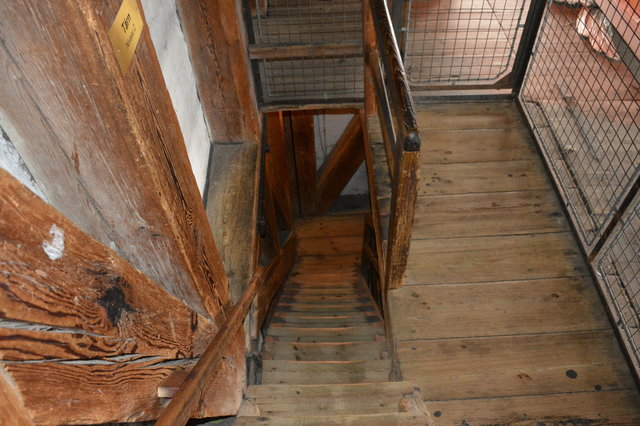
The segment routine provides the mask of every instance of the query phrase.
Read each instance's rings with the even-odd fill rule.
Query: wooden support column
[[[0,9],[5,22],[0,28],[0,59],[4,70],[0,75],[1,123],[50,202],[83,229],[107,245],[113,247],[134,265],[172,294],[184,300],[196,311],[214,318],[224,316],[224,308],[229,302],[227,282],[189,162],[183,139],[147,28],[143,28],[131,65],[126,73],[122,71],[108,37],[109,30],[121,4],[119,0],[92,1],[82,0],[75,2],[1,2]]]
[[[293,228],[293,213],[291,179],[292,168],[288,160],[284,130],[283,117],[281,112],[267,114],[266,123],[266,127],[267,143],[270,151],[265,154],[265,178],[269,186],[275,202],[288,228]]]
[[[213,323],[162,289],[115,252],[89,236],[4,171],[0,170],[0,311],[0,418],[6,419],[8,405],[19,416],[25,414],[37,424],[95,423],[156,419],[164,404],[156,395],[158,384],[177,369],[193,365],[217,330]],[[233,415],[241,399],[245,375],[243,348],[232,346],[226,357],[233,362],[233,370],[226,366],[211,378],[211,385],[203,399],[207,403],[201,416]]]
[[[312,111],[295,111],[290,113],[292,133],[293,148],[295,156],[295,162],[298,190],[302,216],[314,214],[314,200],[316,188],[316,163],[315,146],[314,123],[314,115]]]
[[[316,205],[315,212],[319,215],[326,213],[355,173],[364,159],[363,140],[363,132],[362,121],[360,115],[356,114],[349,123],[338,141],[330,153],[325,160],[318,172],[318,181],[316,193]]]
[[[259,142],[260,134],[260,121],[250,69],[241,4],[239,0],[176,0],[177,5],[197,79],[198,89],[212,138],[214,142]]]

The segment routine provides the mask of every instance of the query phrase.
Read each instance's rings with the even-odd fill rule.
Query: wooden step
[[[384,335],[384,328],[368,325],[363,326],[344,327],[326,328],[302,327],[291,326],[273,327],[269,328],[267,336],[292,337],[298,336],[303,337],[309,336],[322,337],[354,336],[355,337],[365,336]]]
[[[298,417],[303,413],[310,416],[367,414],[400,413],[403,398],[414,395],[415,390],[412,384],[408,382],[383,382],[377,383],[330,385],[266,385],[250,386],[247,390],[243,404],[239,412],[257,413],[262,416]]]
[[[289,326],[300,327],[308,327],[327,328],[346,327],[367,325],[376,326],[382,326],[382,319],[376,315],[349,316],[345,315],[328,316],[289,316],[276,316],[272,317],[270,327],[277,327]]]
[[[361,215],[345,215],[341,216],[325,216],[299,219],[296,223],[296,231],[299,239],[332,237],[337,236],[362,236],[364,231],[364,217]]]
[[[328,311],[315,311],[311,312],[297,311],[289,310],[291,311],[275,311],[273,315],[275,317],[279,317],[316,315],[325,317],[336,316],[349,316],[366,315],[364,316],[378,315],[378,311],[372,307],[370,309],[350,310],[336,309]]]
[[[370,297],[356,296],[344,296],[346,297],[334,296],[329,298],[320,296],[321,297],[296,297],[286,296],[279,299],[279,304],[286,305],[293,305],[297,304],[308,305],[356,305],[372,303],[372,299]]]
[[[283,294],[279,301],[281,303],[321,303],[350,302],[365,303],[371,301],[371,299],[368,295],[358,292],[359,293],[324,295],[299,295]]]
[[[275,360],[262,360],[262,384],[343,384],[377,382],[388,381],[390,369],[390,360],[356,361],[337,362],[333,361],[297,361]]]
[[[345,255],[357,257],[358,259],[362,250],[363,240],[362,236],[332,236],[330,237],[298,239],[298,253],[300,256],[313,255],[333,256],[337,255],[340,256]]]
[[[289,342],[278,342],[267,342],[263,345],[262,360],[268,360],[322,361],[341,360],[376,360],[387,359],[388,354],[386,342],[369,342],[315,343]]]
[[[373,302],[365,303],[358,302],[354,303],[339,303],[335,303],[311,304],[296,303],[292,304],[280,303],[277,306],[276,310],[280,312],[302,311],[303,312],[326,311],[365,311],[375,309]]]
[[[325,295],[329,296],[334,295],[338,295],[361,294],[360,286],[354,285],[352,289],[337,287],[339,288],[332,288],[324,287],[320,288],[316,287],[307,287],[303,285],[290,286],[286,285],[283,288],[283,295],[289,295],[296,296],[294,295],[311,296],[320,296]]]
[[[399,426],[406,425],[426,425],[433,424],[423,415],[411,413],[394,413],[392,414],[365,414],[353,415],[319,416],[283,417],[278,416],[272,417],[265,417],[261,416],[251,417],[238,417],[233,424],[242,425],[276,425],[289,426],[293,425],[306,426],[330,426],[335,425],[368,426],[375,425],[380,426],[395,425]]]

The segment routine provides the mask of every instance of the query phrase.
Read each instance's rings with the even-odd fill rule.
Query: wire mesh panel
[[[596,271],[606,299],[611,307],[616,323],[620,330],[636,368],[640,371],[640,203],[638,203],[628,216],[623,218],[616,231],[603,249],[596,262]]]
[[[322,100],[361,97],[363,92],[363,57],[342,56],[340,57],[319,57],[279,60],[263,60],[260,64],[260,72],[262,77],[263,91],[270,100],[286,100],[309,99]]]
[[[508,74],[512,69],[530,0],[412,0],[405,58],[406,70],[411,84],[415,86],[443,86],[476,84],[483,85],[493,84]]]
[[[253,26],[257,44],[294,44],[356,42],[362,40],[362,9],[360,0],[270,0],[265,3],[257,2],[256,12],[253,18]]]
[[[332,46],[336,48],[347,45],[362,45],[362,0],[270,0],[266,2],[257,0],[255,9],[252,14],[251,22],[255,46],[278,46],[284,48],[307,46],[311,49],[320,46],[325,50],[322,54],[312,53],[279,58],[259,59],[258,70],[262,91],[263,103],[283,103],[301,101],[315,102],[361,99],[363,95],[363,58],[361,52],[344,55],[331,52]]]
[[[590,250],[602,234],[640,173],[639,141],[640,109],[639,105],[640,91],[637,52],[629,49],[629,42],[638,44],[638,32],[625,32],[624,39],[595,6],[584,8],[557,3],[549,3],[520,96],[523,107],[574,221],[585,247]],[[613,13],[620,13],[620,8],[613,8]]]

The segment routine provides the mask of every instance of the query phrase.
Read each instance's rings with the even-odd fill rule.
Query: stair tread
[[[305,361],[263,360],[262,384],[316,384],[382,382],[388,380],[390,365],[389,360],[345,361]]]
[[[278,341],[274,342],[266,342],[263,347],[262,357],[264,361],[268,359],[275,360],[320,361],[327,361],[343,359],[358,360],[379,360],[387,358],[387,350],[386,343],[382,341],[377,342],[373,341],[365,342],[331,342],[325,343],[285,342]]]
[[[297,327],[293,326],[273,327],[269,327],[267,335],[270,336],[352,336],[384,335],[384,328],[380,326],[364,325],[366,326],[338,327],[322,327]]]
[[[359,426],[382,425],[424,425],[429,424],[427,416],[411,413],[396,413],[388,414],[367,414],[347,415],[325,416],[316,416],[284,417],[277,416],[271,417],[260,416],[252,417],[238,417],[234,424],[243,425],[278,425],[289,426],[293,425],[308,426],[343,425]]]

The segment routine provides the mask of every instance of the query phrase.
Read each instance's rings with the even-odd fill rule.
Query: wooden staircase
[[[300,220],[297,226],[299,259],[285,284],[266,335],[262,353],[262,384],[248,387],[236,421],[240,425],[264,424],[283,425],[423,425],[431,423],[419,390],[409,382],[389,382],[390,366],[382,317],[370,295],[359,269],[363,227],[363,218],[358,216],[335,216]]]

